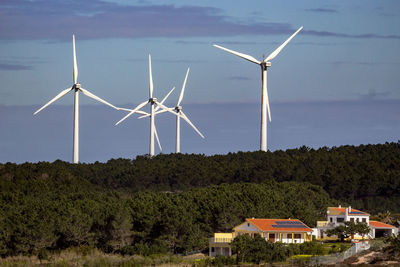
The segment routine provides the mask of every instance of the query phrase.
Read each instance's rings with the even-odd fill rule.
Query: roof
[[[247,219],[245,220],[249,222],[262,231],[276,231],[283,232],[281,231],[294,232],[312,232],[312,229],[299,220],[295,219]]]
[[[329,215],[345,215],[345,207],[328,207]],[[351,212],[349,212],[349,215],[354,216],[369,216],[370,214],[361,211],[356,209],[351,208]]]
[[[370,226],[374,228],[384,229],[389,228],[391,229],[396,227],[394,227],[394,226],[380,222],[376,221],[371,221],[370,219],[369,224]]]

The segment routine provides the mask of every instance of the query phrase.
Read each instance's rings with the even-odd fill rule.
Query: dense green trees
[[[190,190],[178,193],[145,191],[130,194],[107,189],[92,184],[85,180],[74,177],[52,179],[40,176],[42,178],[14,179],[0,179],[0,255],[9,255],[38,253],[44,249],[61,249],[73,246],[89,245],[98,247],[107,252],[120,252],[126,254],[136,253],[145,255],[153,253],[168,252],[181,253],[187,251],[207,249],[208,237],[217,231],[229,231],[247,217],[261,217],[298,218],[310,225],[323,216],[326,206],[334,203],[320,187],[305,183],[267,181],[261,184],[239,183],[230,185],[226,184]]]
[[[380,145],[345,146],[331,149],[325,148],[316,150],[305,148],[272,152],[251,152],[212,156],[175,154],[158,156],[151,159],[140,156],[134,160],[114,159],[106,163],[80,164],[70,164],[62,161],[18,164],[8,163],[0,165],[0,255],[12,255],[22,253],[37,253],[44,249],[58,249],[74,246],[87,245],[99,247],[105,251],[119,251],[127,254],[136,253],[145,254],[170,251],[177,253],[206,248],[209,236],[214,232],[228,231],[248,217],[280,218],[298,218],[312,227],[317,219],[325,219],[326,206],[339,204],[334,199],[372,213],[389,211],[400,212],[400,142]]]
[[[8,163],[0,166],[0,179],[22,179],[30,178],[39,179],[47,177],[53,179],[57,179],[69,177],[80,177],[93,184],[108,188],[121,189],[131,192],[136,192],[144,190],[176,192],[196,187],[202,187],[214,184],[245,182],[260,183],[266,180],[308,182],[322,187],[335,199],[371,213],[377,213],[389,210],[393,212],[400,212],[400,142],[375,145],[345,146],[330,148],[325,147],[316,150],[305,147],[283,151],[267,152],[242,152],[211,156],[175,154],[167,155],[159,155],[151,159],[144,156],[138,156],[135,160],[119,159],[112,159],[106,163],[80,164],[71,164],[60,161],[52,163],[40,162],[36,164],[28,163],[19,165]]]

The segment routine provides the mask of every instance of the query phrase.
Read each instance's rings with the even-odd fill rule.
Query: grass
[[[71,248],[58,253],[49,253],[46,260],[41,260],[36,256],[20,256],[10,257],[3,259],[0,258],[0,266],[9,267],[31,267],[35,266],[56,267],[70,267],[74,266],[95,267],[107,267],[111,266],[120,267],[158,266],[162,267],[171,266],[180,267],[191,266],[195,259],[188,259],[184,257],[173,255],[154,255],[147,257],[137,255],[131,256],[124,256],[117,254],[106,254],[94,248],[88,249],[86,248],[83,253],[80,248]]]

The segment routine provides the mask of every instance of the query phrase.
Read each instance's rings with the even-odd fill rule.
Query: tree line
[[[250,183],[225,184],[193,189],[178,193],[147,191],[129,193],[94,185],[82,178],[60,174],[54,178],[44,175],[34,178],[20,179],[0,178],[0,257],[22,254],[40,254],[44,250],[49,251],[84,245],[99,248],[105,252],[148,255],[155,253],[181,253],[198,250],[208,251],[208,239],[215,232],[231,231],[232,228],[250,217],[281,218],[298,218],[312,227],[316,220],[324,218],[327,206],[335,203],[321,187],[306,183],[266,181],[260,184]]]
[[[125,190],[127,192],[137,192],[145,190],[178,192],[193,188],[226,183],[236,183],[240,182],[261,183],[268,180],[306,182],[320,186],[333,198],[357,208],[374,214],[388,211],[400,213],[400,142],[373,145],[345,146],[329,148],[325,147],[316,150],[305,147],[283,151],[279,150],[274,152],[241,152],[210,156],[190,154],[181,154],[159,155],[151,159],[146,156],[138,156],[135,160],[125,159],[112,159],[105,163],[81,164],[70,164],[62,161],[18,164],[10,163],[0,164],[0,177],[8,179],[35,179],[44,176],[54,179],[61,176],[70,176],[79,177],[101,187]]]

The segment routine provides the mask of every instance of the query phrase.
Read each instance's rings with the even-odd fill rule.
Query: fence
[[[309,264],[312,265],[333,264],[339,262],[341,262],[350,257],[362,251],[366,250],[370,248],[370,245],[368,241],[360,241],[362,242],[357,242],[353,243],[351,247],[347,250],[343,252],[339,253],[332,254],[324,256],[318,256],[310,258],[310,260]]]

